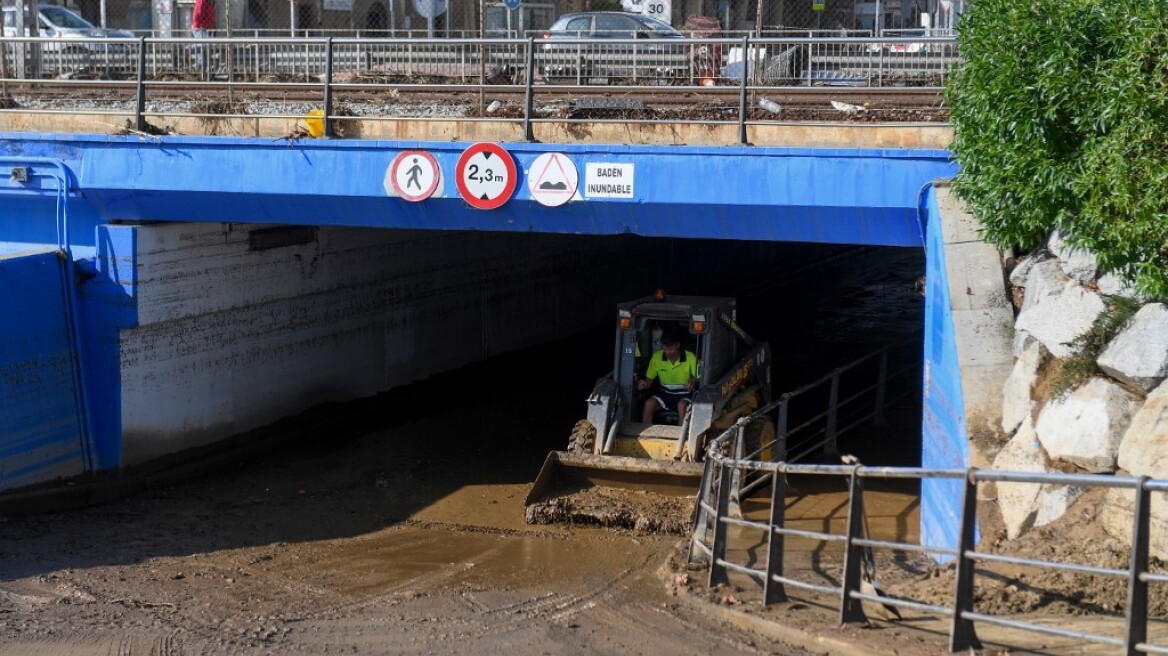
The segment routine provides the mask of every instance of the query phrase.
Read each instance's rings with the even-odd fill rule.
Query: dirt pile
[[[631,529],[635,531],[682,535],[689,532],[695,497],[667,497],[649,492],[605,487],[592,487],[586,489],[557,496],[531,504],[526,508],[525,517],[528,524],[579,524]]]
[[[1127,603],[1126,579],[1000,563],[978,563],[975,585],[974,611],[997,615],[1029,614],[1058,615],[1118,614],[1125,611]],[[978,551],[1057,563],[1067,563],[1123,570],[1130,565],[1130,549],[1127,544],[1106,534],[1097,518],[1103,493],[1101,489],[1084,494],[1059,521],[1030,531],[1014,540],[1005,540],[1004,531],[983,526],[983,539]],[[928,568],[923,576],[882,583],[896,596],[939,605],[952,605],[954,566],[950,564]],[[1168,597],[1154,583],[1149,594],[1149,618],[1168,619]],[[1151,565],[1152,571],[1163,572],[1166,564],[1153,558]]]

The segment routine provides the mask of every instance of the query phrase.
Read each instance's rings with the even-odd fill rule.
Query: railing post
[[[1128,596],[1125,638],[1125,655],[1132,656],[1141,653],[1137,647],[1147,639],[1148,583],[1140,577],[1148,571],[1149,559],[1151,493],[1146,487],[1148,477],[1142,476],[1138,478],[1133,509],[1134,514],[1131,545],[1131,557],[1128,578]]]
[[[764,582],[764,607],[787,600],[783,584],[774,580],[775,575],[783,575],[784,536],[776,532],[776,528],[783,528],[785,524],[785,498],[787,485],[785,472],[776,470],[772,476],[772,489],[768,536],[766,571],[766,578]]]
[[[747,88],[748,84],[747,75],[747,54],[749,50],[749,46],[750,36],[743,36],[742,68],[740,86],[739,111],[739,139],[740,145],[750,145],[748,140],[746,124],[747,104]]]
[[[145,37],[139,37],[138,48],[139,46],[137,61],[135,118],[135,129],[139,132],[146,132],[146,121],[144,117],[145,101],[145,68],[146,58]]]
[[[533,106],[534,51],[534,37],[527,38],[527,49],[525,55],[525,90],[524,113],[524,126],[525,140],[530,143],[535,141],[532,122]]]
[[[859,466],[855,466],[849,480],[849,509],[847,531],[845,541],[844,567],[841,591],[840,623],[863,622],[867,619],[863,611],[860,601],[851,597],[851,592],[860,590],[862,564],[864,557],[863,548],[854,544],[854,540],[861,535],[863,528],[863,511],[862,488],[857,472]]]
[[[879,361],[879,366],[878,377],[876,385],[873,418],[874,425],[878,427],[883,427],[887,426],[887,419],[885,413],[886,387],[888,362],[888,351],[886,347],[881,353]]]
[[[829,398],[829,404],[826,417],[824,452],[825,457],[834,458],[839,456],[837,440],[837,426],[838,404],[840,370],[832,371]]]
[[[727,545],[727,524],[722,521],[727,515],[730,497],[731,482],[733,471],[726,463],[720,463],[719,486],[714,521],[714,533],[711,548],[711,559],[708,584],[710,588],[720,585],[729,583],[729,578],[725,567],[719,562],[725,560]]]
[[[582,84],[583,68],[583,57],[582,55],[583,43],[578,43],[577,46],[576,69],[577,85]],[[580,37],[578,33],[576,37]]]
[[[742,483],[745,476],[744,472],[738,467],[733,467],[733,473],[730,499],[732,500],[728,512],[732,512],[736,516],[742,518],[741,505],[742,501],[741,496]],[[740,461],[744,459],[745,453],[745,432],[743,427],[740,423],[736,428],[734,436],[732,452],[734,459]]]
[[[786,461],[787,457],[787,437],[789,418],[789,405],[790,397],[789,393],[784,393],[781,398],[776,428],[776,441],[782,445],[782,451],[779,460]]]
[[[324,138],[332,138],[334,135],[332,121],[332,89],[333,67],[333,37],[327,37],[326,42],[325,74],[324,79],[324,101],[323,134]]]
[[[975,549],[975,540],[977,509],[977,492],[976,469],[969,469],[964,480],[964,491],[960,533],[956,563],[956,574],[952,622],[950,632],[950,651],[957,652],[981,647],[972,620],[963,617],[964,613],[973,611],[975,569],[973,560],[966,555]]]
[[[707,455],[703,464],[703,474],[701,479],[695,516],[694,527],[691,537],[687,562],[692,563],[700,562],[698,556],[704,557],[704,552],[694,548],[695,543],[701,539],[703,546],[709,531],[709,516],[702,503],[710,504],[712,500],[709,498],[712,484],[714,458]]]

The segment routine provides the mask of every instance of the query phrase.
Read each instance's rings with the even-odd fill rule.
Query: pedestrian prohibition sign
[[[404,200],[412,202],[419,202],[432,196],[439,184],[441,174],[439,165],[433,155],[428,152],[419,150],[406,150],[397,155],[390,166],[389,177],[395,192]]]
[[[488,210],[498,208],[509,200],[517,186],[517,170],[513,157],[498,144],[486,142],[472,144],[463,152],[458,161],[456,169],[456,181],[460,195],[472,206],[479,209]]]

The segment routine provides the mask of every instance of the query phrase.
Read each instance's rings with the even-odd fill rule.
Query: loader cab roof
[[[696,311],[707,311],[718,309],[733,314],[736,309],[736,299],[728,297],[690,296],[668,296],[663,300],[659,300],[652,296],[648,296],[630,302],[619,304],[618,310],[627,311],[636,316],[644,316],[658,318],[686,318]]]

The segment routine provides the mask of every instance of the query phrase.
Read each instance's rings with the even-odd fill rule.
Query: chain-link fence
[[[94,25],[131,30],[138,34],[163,37],[192,37],[192,20],[197,5],[212,4],[215,12],[212,36],[334,36],[462,38],[480,36],[499,38],[544,34],[563,13],[586,11],[624,11],[657,17],[692,36],[707,38],[748,35],[778,37],[949,35],[969,0],[564,0],[516,2],[513,10],[501,2],[486,0],[57,0]],[[9,25],[5,35],[18,36]],[[691,17],[707,17],[705,21],[692,21]]]

